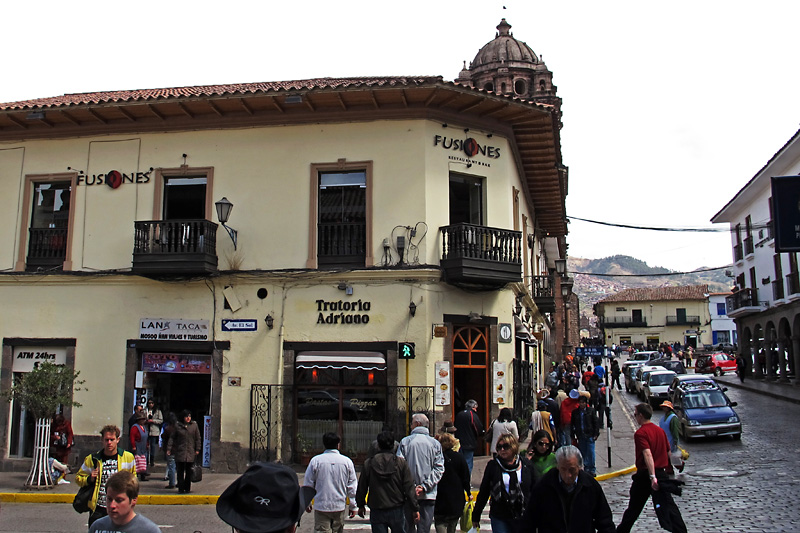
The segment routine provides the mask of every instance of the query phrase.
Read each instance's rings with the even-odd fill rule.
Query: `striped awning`
[[[295,360],[296,368],[309,369],[315,368],[365,370],[385,370],[386,366],[386,361],[384,355],[379,352],[326,351],[304,351],[299,352]]]

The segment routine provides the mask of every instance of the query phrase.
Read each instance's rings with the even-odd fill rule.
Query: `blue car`
[[[685,382],[673,392],[673,404],[674,410],[680,422],[680,432],[682,437],[687,440],[694,437],[706,437],[731,436],[737,440],[741,438],[742,428],[741,421],[734,408],[738,404],[729,400],[722,389],[715,383],[707,380],[696,382]]]

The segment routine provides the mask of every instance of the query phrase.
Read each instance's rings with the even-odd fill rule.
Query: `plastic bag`
[[[460,521],[460,528],[462,532],[467,533],[472,530],[474,530],[471,517],[474,507],[474,501],[470,500],[465,504]]]
[[[678,447],[678,448],[681,454],[682,459],[685,461],[689,458],[690,455],[688,451],[679,446]]]

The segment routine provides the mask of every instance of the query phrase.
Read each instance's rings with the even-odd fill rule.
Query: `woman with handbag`
[[[140,412],[136,417],[136,423],[131,427],[130,434],[130,439],[131,449],[134,454],[136,469],[136,474],[141,481],[147,481],[149,475],[148,472],[147,453],[148,447],[148,438],[147,431],[144,426],[146,418],[144,413]]]
[[[470,476],[467,464],[462,455],[454,450],[454,446],[457,441],[453,435],[449,433],[436,434],[436,439],[441,444],[444,458],[444,473],[438,484],[434,510],[434,524],[436,533],[455,533],[465,506],[466,494],[471,500],[470,487]]]
[[[169,439],[166,452],[167,456],[173,455],[176,463],[178,494],[185,494],[191,492],[192,474],[192,466],[202,447],[202,438],[197,425],[192,419],[190,410],[184,410],[181,414],[181,420],[175,424],[175,428]]]
[[[497,456],[487,464],[476,500],[472,515],[473,526],[478,526],[483,509],[491,495],[490,517],[492,533],[520,533],[524,530],[521,521],[533,484],[533,468],[529,462],[519,456],[519,445],[517,440],[511,433],[499,436],[496,444]]]
[[[491,441],[490,450],[495,456],[497,453],[496,446],[499,438],[503,435],[510,434],[516,439],[520,438],[517,425],[513,418],[512,410],[508,408],[503,408],[500,411],[496,420],[492,422],[489,432],[491,436]]]

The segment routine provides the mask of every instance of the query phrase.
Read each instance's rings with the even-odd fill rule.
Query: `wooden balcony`
[[[318,223],[318,265],[320,269],[351,268],[364,268],[366,259],[366,225],[363,221],[354,223]]]
[[[209,275],[217,272],[216,238],[217,224],[204,220],[170,220],[166,221],[136,221],[132,272],[147,276]]]
[[[61,270],[66,257],[66,248],[68,228],[29,228],[28,253],[26,259],[26,270],[31,271],[54,270]]]
[[[440,263],[446,282],[455,285],[470,285],[484,288],[501,287],[508,283],[522,281],[521,232],[468,224],[456,224],[439,228],[442,235],[442,254]]]
[[[696,325],[700,325],[700,316],[696,315],[687,315],[683,316],[666,316],[666,325],[669,326]]]
[[[726,297],[726,305],[727,315],[731,318],[735,318],[761,312],[763,309],[758,300],[758,294],[757,289],[745,288],[736,292],[730,296]]]
[[[598,316],[598,324],[604,328],[616,328],[639,327],[647,327],[647,323],[646,319],[642,317],[624,316]]]
[[[553,275],[543,275],[539,276],[532,276],[531,281],[531,290],[534,302],[542,313],[550,313],[555,312],[556,305],[555,300],[555,287]]]

